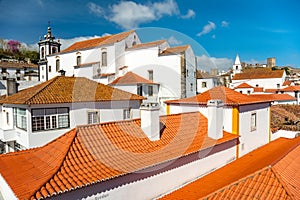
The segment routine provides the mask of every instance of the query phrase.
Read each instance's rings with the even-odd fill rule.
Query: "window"
[[[14,144],[14,149],[16,152],[26,148],[23,147],[23,146],[16,142]]]
[[[152,81],[153,81],[153,70],[148,70],[148,79]]]
[[[99,118],[98,111],[90,111],[92,112],[88,112],[88,124],[94,124],[99,123]]]
[[[10,122],[9,117],[9,112],[6,112],[6,120],[8,126]]]
[[[137,94],[141,96],[143,96],[142,85],[138,85],[137,88]]]
[[[154,86],[150,85],[148,87],[148,96],[153,96],[153,87]]]
[[[187,69],[186,74],[187,78],[189,75],[189,71]]]
[[[190,86],[190,90],[193,91],[193,83],[191,83]]]
[[[60,60],[58,58],[56,61],[56,71],[59,71],[60,67]]]
[[[127,109],[123,109],[123,117],[124,121],[126,119],[131,119],[131,108],[125,108]]]
[[[102,66],[107,66],[107,52],[102,52]]]
[[[32,131],[49,130],[53,129],[68,128],[69,126],[69,109],[67,108],[48,108],[46,109],[32,109]]]
[[[76,60],[77,66],[81,65],[81,56],[77,56]]]
[[[280,88],[280,84],[277,84],[277,88]]]
[[[54,47],[52,47],[52,54],[56,53],[56,48]]]
[[[41,49],[41,59],[43,59],[45,55],[45,50],[43,46]]]
[[[252,92],[249,90],[247,90],[247,94],[250,94]]]
[[[260,85],[256,84],[256,88],[257,87]]]
[[[18,128],[25,130],[27,130],[27,124],[26,109],[20,108],[15,108],[13,109],[14,113],[14,125]]]
[[[207,88],[207,82],[202,82],[202,88]]]
[[[51,72],[51,66],[49,66],[49,72]]]
[[[252,131],[256,130],[257,124],[257,120],[256,113],[252,113],[251,116],[251,131]]]

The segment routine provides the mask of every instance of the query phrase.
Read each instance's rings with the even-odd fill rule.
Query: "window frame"
[[[257,114],[258,113],[255,112],[251,113],[250,120],[250,130],[253,131],[257,130]]]
[[[103,66],[107,66],[107,51],[103,51],[101,54],[102,67]]]
[[[203,88],[207,88],[207,82],[206,81],[202,81],[201,84],[202,89]]]
[[[13,111],[14,125],[15,127],[22,130],[27,131],[27,112],[25,108],[23,108],[13,107]],[[26,113],[22,113],[21,115],[21,111]]]
[[[148,96],[153,96],[153,85],[148,85]]]
[[[127,120],[132,119],[132,108],[130,107],[128,108],[123,108],[123,120]]]
[[[152,81],[153,81],[154,75],[153,70],[148,70],[148,79]]]
[[[56,60],[56,71],[58,72],[60,69],[60,59],[58,57]]]
[[[100,123],[100,120],[99,111],[95,110],[91,111],[87,111],[87,124],[95,124]],[[90,115],[96,115],[91,117],[93,118],[90,118]],[[96,116],[96,121],[93,120],[95,120],[94,116],[95,118]],[[92,119],[91,123],[90,120],[90,119]]]

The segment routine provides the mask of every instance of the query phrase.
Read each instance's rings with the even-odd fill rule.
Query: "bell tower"
[[[47,56],[52,54],[59,53],[60,51],[60,47],[61,45],[59,40],[55,41],[55,37],[52,34],[51,29],[50,22],[49,20],[48,25],[47,34],[45,35],[43,40],[40,36],[40,39],[38,43],[39,49],[39,63],[38,61],[39,69],[39,81],[47,81],[48,79],[48,73]]]
[[[242,71],[242,67],[239,56],[237,53],[234,64],[233,65],[233,75],[237,73],[241,73]]]

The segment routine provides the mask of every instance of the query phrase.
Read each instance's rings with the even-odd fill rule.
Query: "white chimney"
[[[142,103],[140,108],[141,114],[141,127],[144,132],[148,137],[151,141],[155,141],[160,139],[160,127],[159,114],[159,110],[160,108],[158,103],[152,103],[148,102],[146,103]]]
[[[224,105],[222,100],[210,100],[207,102],[208,110],[208,136],[213,139],[219,139],[223,137],[223,107]]]

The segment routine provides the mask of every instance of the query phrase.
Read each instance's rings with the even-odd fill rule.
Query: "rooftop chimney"
[[[60,73],[60,76],[65,76],[66,71],[61,69],[62,70],[57,71]]]
[[[224,105],[222,100],[210,100],[207,102],[208,110],[208,136],[213,139],[219,139],[223,137],[223,107]]]
[[[159,110],[160,108],[158,103],[152,103],[148,102],[146,103],[142,103],[140,108],[141,114],[141,127],[144,132],[148,137],[151,141],[155,141],[160,139],[160,127],[159,114]]]
[[[9,78],[8,77],[6,86],[7,88],[7,96],[13,95],[14,94],[18,92],[18,85],[20,84],[15,81],[17,80],[13,78]]]

